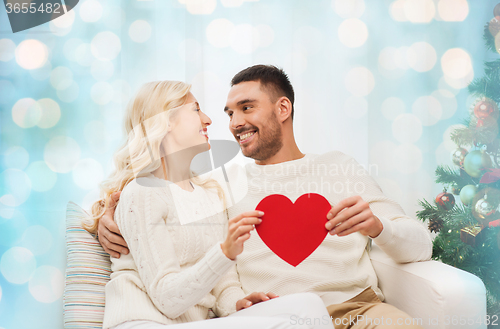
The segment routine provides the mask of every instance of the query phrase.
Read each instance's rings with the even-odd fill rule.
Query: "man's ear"
[[[279,98],[276,104],[277,104],[278,110],[278,117],[280,121],[280,122],[284,122],[286,120],[290,117],[291,117],[292,109],[292,105],[290,101],[287,97],[284,96]]]

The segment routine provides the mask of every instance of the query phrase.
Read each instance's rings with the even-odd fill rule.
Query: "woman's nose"
[[[202,123],[207,126],[211,124],[212,122],[211,120],[206,114],[202,112],[201,119]]]

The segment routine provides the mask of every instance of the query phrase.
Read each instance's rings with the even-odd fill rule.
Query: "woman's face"
[[[172,118],[171,129],[169,133],[171,140],[175,143],[178,150],[182,150],[199,145],[208,145],[209,148],[208,139],[207,126],[212,123],[210,118],[206,114],[202,112],[196,98],[189,92],[186,103],[181,108],[177,109]]]

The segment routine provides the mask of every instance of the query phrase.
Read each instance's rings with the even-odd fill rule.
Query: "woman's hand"
[[[249,307],[260,302],[279,297],[279,296],[271,292],[270,292],[266,294],[262,292],[254,292],[244,298],[237,301],[236,304],[236,311]]]
[[[261,211],[250,211],[241,214],[229,220],[228,225],[228,232],[226,240],[221,244],[222,251],[229,259],[234,260],[243,250],[243,243],[250,238],[250,231],[254,229],[254,225],[261,223],[263,221],[259,217],[265,214]]]
[[[104,214],[100,219],[98,225],[98,239],[101,245],[106,252],[112,257],[116,258],[120,258],[120,254],[128,254],[129,251],[126,243],[122,236],[118,227],[114,221],[114,214],[115,208],[120,196],[121,192],[114,192],[111,196],[109,205]]]

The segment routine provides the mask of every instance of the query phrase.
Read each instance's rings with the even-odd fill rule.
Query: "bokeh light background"
[[[492,18],[495,1],[437,0],[314,0],[185,0],[153,1],[83,0],[70,12],[51,22],[16,34],[12,34],[4,6],[0,9],[0,328],[62,328],[62,300],[65,264],[64,223],[66,202],[73,201],[87,208],[96,197],[98,183],[112,171],[112,153],[123,140],[122,120],[125,104],[139,85],[146,81],[162,79],[187,81],[193,84],[193,92],[213,122],[209,132],[211,139],[233,139],[227,130],[228,120],[223,111],[231,77],[241,69],[259,62],[282,66],[290,76],[296,92],[294,128],[298,144],[303,152],[322,153],[336,149],[348,153],[366,166],[388,195],[399,201],[407,213],[414,216],[419,198],[433,199],[442,189],[433,182],[436,164],[451,164],[450,153],[456,147],[449,139],[450,130],[467,117],[472,99],[465,88],[472,78],[483,76],[483,61],[494,57],[484,49],[482,38],[483,25]]]

